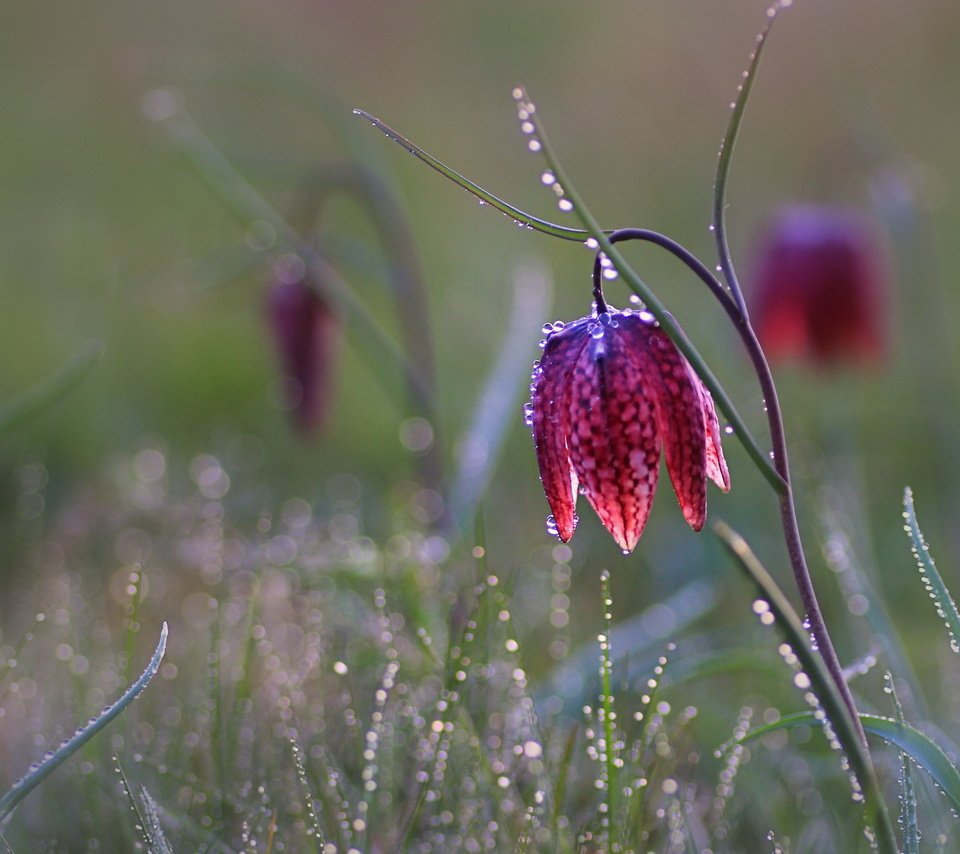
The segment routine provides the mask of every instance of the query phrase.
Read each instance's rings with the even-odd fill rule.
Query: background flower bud
[[[302,434],[310,434],[321,428],[329,417],[332,394],[334,364],[339,345],[340,333],[339,321],[327,302],[305,277],[302,265],[292,265],[282,258],[275,266],[265,302],[265,312],[284,380],[284,395],[294,425]]]
[[[757,334],[769,358],[797,357],[823,367],[845,362],[862,364],[879,362],[887,350],[887,275],[878,241],[866,220],[851,211],[832,207],[794,206],[781,209],[760,241],[755,268],[751,310]]]

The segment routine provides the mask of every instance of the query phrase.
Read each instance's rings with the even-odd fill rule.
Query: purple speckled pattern
[[[711,397],[685,359],[649,313],[626,309],[580,319],[547,335],[542,359],[533,372],[531,422],[541,478],[558,538],[565,542],[572,537],[576,523],[575,507],[578,492],[584,495],[624,553],[634,549],[647,522],[656,489],[661,449],[685,519],[696,530],[702,529],[706,516],[706,480],[711,478],[722,489],[729,490],[729,477],[722,452],[719,426]]]

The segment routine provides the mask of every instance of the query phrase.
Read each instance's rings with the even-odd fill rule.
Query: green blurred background
[[[518,81],[527,85],[569,174],[605,226],[642,225],[668,232],[712,263],[708,224],[716,156],[734,92],[766,10],[764,2],[685,0],[583,4],[548,2],[284,2],[34,3],[7,8],[0,40],[0,98],[6,118],[0,152],[0,399],[25,389],[94,338],[106,344],[104,360],[82,388],[0,444],[1,507],[15,514],[21,465],[39,460],[49,472],[48,509],[55,513],[114,456],[159,443],[181,467],[201,451],[229,457],[238,445],[274,496],[315,498],[332,473],[351,471],[367,486],[369,534],[386,534],[382,497],[413,468],[398,434],[404,417],[349,345],[343,356],[335,416],[325,435],[304,445],[286,427],[261,309],[268,254],[251,250],[250,227],[226,208],[141,109],[146,92],[173,86],[195,120],[248,179],[281,211],[287,211],[303,174],[355,152],[384,170],[407,207],[425,272],[436,345],[444,435],[455,446],[502,339],[516,265],[537,258],[553,272],[555,304],[549,317],[529,317],[530,355],[515,368],[517,388],[525,387],[542,321],[580,316],[589,309],[589,256],[582,248],[518,229],[443,180],[349,113],[356,105],[378,116],[484,186],[534,214],[562,218],[539,181],[542,162],[524,149],[509,91]],[[748,274],[752,237],[776,205],[790,200],[848,204],[870,211],[887,235],[896,282],[893,342],[888,366],[867,376],[815,376],[791,366],[778,372],[809,529],[817,531],[812,499],[824,473],[845,472],[843,485],[862,492],[868,526],[860,535],[879,552],[885,599],[902,601],[905,616],[927,607],[899,526],[902,484],[912,483],[929,538],[946,557],[960,553],[952,524],[960,462],[955,440],[960,372],[951,323],[957,309],[958,232],[960,8],[952,1],[804,0],[783,15],[770,41],[734,163],[728,219],[735,256]],[[610,563],[624,611],[649,603],[720,555],[710,538],[689,536],[665,484],[637,562],[627,567],[587,510],[573,552],[592,567],[576,594],[593,596],[598,566]],[[712,364],[759,437],[765,436],[760,401],[735,338],[698,284],[669,258],[631,249],[631,256]],[[493,556],[514,568],[545,545],[544,503],[519,405],[485,506]],[[330,206],[324,222],[342,273],[389,330],[396,328],[373,233],[356,204],[343,199]],[[727,440],[735,490],[711,496],[711,511],[743,529],[781,577],[773,501],[738,445]],[[28,567],[4,567],[9,579]],[[611,302],[627,301],[613,284]]]

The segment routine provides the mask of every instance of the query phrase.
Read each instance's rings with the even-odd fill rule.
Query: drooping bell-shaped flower
[[[328,303],[310,283],[301,263],[287,256],[275,265],[265,301],[265,312],[283,376],[286,403],[295,426],[302,434],[310,434],[322,427],[329,414],[335,361],[340,337],[339,320]]]
[[[886,350],[886,287],[883,261],[877,242],[867,223],[854,213],[833,207],[795,206],[781,210],[760,242],[754,281],[752,315],[760,342],[771,359],[794,356],[823,367],[845,362],[863,364],[877,362]]]
[[[542,359],[534,367],[531,403],[527,407],[527,422],[532,425],[540,476],[554,518],[549,524],[564,543],[572,537],[577,520],[575,509],[578,492],[584,495],[625,553],[633,550],[646,524],[656,489],[661,451],[686,521],[699,532],[706,519],[706,482],[709,477],[726,492],[730,484],[712,397],[677,348],[648,311],[608,310],[570,323],[547,326]]]

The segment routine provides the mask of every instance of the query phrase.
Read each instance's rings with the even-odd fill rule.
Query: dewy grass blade
[[[588,231],[566,227],[531,215],[513,206],[484,189],[431,155],[377,118],[361,109],[354,109],[354,114],[367,120],[392,140],[426,164],[486,204],[536,231],[565,240],[583,242],[591,235]]]
[[[113,758],[115,765],[115,769],[120,779],[123,790],[135,819],[136,830],[138,831],[142,841],[149,849],[149,840],[146,836],[146,820],[140,804],[133,794],[132,788],[121,763],[118,756],[114,754]]]
[[[33,766],[24,777],[17,781],[13,786],[0,800],[0,821],[6,818],[29,793],[51,773],[128,707],[143,691],[158,671],[165,653],[168,634],[168,627],[165,621],[162,626],[159,642],[148,665],[142,674],[115,703],[107,707],[85,726],[77,730],[72,737],[62,743],[56,751],[50,753],[41,761]]]
[[[953,811],[960,811],[960,772],[942,748],[929,736],[907,723],[900,723],[896,719],[864,713],[860,713],[860,718],[865,731],[886,741],[908,755],[931,776],[937,786],[949,800]],[[805,711],[784,716],[777,721],[755,728],[744,735],[743,741],[755,740],[776,731],[802,725],[814,727],[820,724],[812,712]]]
[[[618,771],[619,763],[612,683],[611,633],[612,623],[612,597],[609,571],[604,569],[601,573],[601,591],[604,616],[604,631],[600,638],[600,677],[601,681],[600,708],[597,712],[602,712],[603,740],[604,747],[603,756],[602,779],[605,785],[604,795],[606,803],[605,821],[601,825],[606,827],[608,836],[604,841],[607,845],[612,837],[610,823],[617,814],[617,797],[619,793]]]
[[[99,342],[92,342],[71,357],[57,370],[18,395],[0,405],[0,434],[13,429],[58,401],[88,378],[100,360],[104,352],[104,345]]]
[[[905,522],[904,529],[911,538],[911,550],[916,560],[925,587],[936,607],[938,616],[943,620],[949,633],[951,650],[960,654],[960,614],[954,601],[936,567],[917,521],[912,490],[906,486],[903,499],[904,510],[903,515]]]
[[[742,315],[747,317],[747,310],[742,291],[736,276],[727,241],[725,224],[726,190],[733,152],[749,97],[766,40],[778,13],[792,4],[792,0],[778,0],[767,11],[768,21],[757,37],[755,50],[751,55],[735,100],[731,105],[731,116],[720,149],[714,188],[713,217],[713,229],[721,270]]]
[[[541,151],[557,183],[562,189],[561,203],[566,202],[571,210],[577,215],[591,236],[632,290],[637,294],[690,363],[711,393],[717,405],[727,418],[737,437],[755,464],[774,489],[781,495],[787,487],[774,467],[768,454],[764,452],[753,438],[729,397],[696,349],[664,306],[630,266],[589,211],[569,180],[546,137],[535,107],[522,87],[517,87],[513,93],[519,110],[534,130],[530,141],[537,143],[535,150]]]
[[[148,854],[173,854],[173,850],[163,831],[160,819],[160,808],[146,787],[141,784],[139,788],[144,814],[145,821],[144,830],[147,841]]]
[[[916,796],[911,762],[908,754],[901,750],[900,754],[901,768],[898,782],[900,795],[901,813],[899,821],[903,835],[903,854],[919,854],[919,833]],[[903,709],[897,694],[892,674],[888,671],[885,675],[886,689],[890,694],[894,708],[896,722],[901,733],[905,724]]]
[[[761,599],[768,607],[781,631],[785,634],[825,713],[837,736],[863,791],[869,823],[875,832],[880,851],[898,854],[896,836],[881,793],[874,768],[845,703],[833,681],[821,656],[811,648],[807,634],[799,618],[780,588],[759,561],[743,538],[723,522],[714,524],[714,530],[728,551],[755,586]]]

